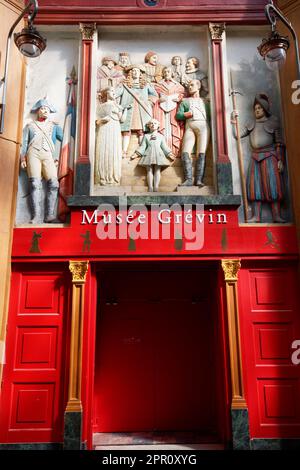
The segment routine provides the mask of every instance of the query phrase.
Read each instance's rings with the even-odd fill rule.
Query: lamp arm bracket
[[[292,25],[280,10],[274,5],[272,0],[270,0],[270,3],[265,6],[265,13],[268,19],[272,26],[272,30],[275,27],[276,23],[276,16],[282,21],[289,30],[291,33],[294,40],[296,54],[296,58],[297,72],[298,80],[300,80],[300,58],[299,45],[297,35]]]
[[[294,39],[297,37],[294,29],[291,24],[288,20],[283,14],[273,3],[270,3],[265,6],[265,12],[268,19],[272,26],[276,26],[276,16],[281,19],[281,20],[286,26],[290,31],[292,34]]]
[[[11,27],[7,36],[6,49],[5,61],[4,70],[4,75],[0,82],[0,87],[3,88],[2,95],[2,99],[0,105],[1,114],[0,117],[0,134],[4,133],[3,132],[4,120],[4,111],[6,103],[6,93],[7,77],[9,62],[9,55],[11,42],[11,38],[14,30],[18,24],[28,12],[28,22],[30,27],[37,13],[38,9],[38,0],[29,0],[28,3]]]

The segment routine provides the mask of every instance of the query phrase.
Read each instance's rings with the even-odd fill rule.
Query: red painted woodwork
[[[134,256],[172,256],[178,259],[187,255],[191,257],[201,255],[217,259],[231,255],[251,257],[266,256],[279,259],[282,255],[298,257],[298,252],[296,230],[295,226],[287,225],[283,226],[275,225],[271,226],[255,225],[238,225],[237,210],[229,210],[225,207],[214,208],[212,212],[206,207],[206,221],[204,225],[204,245],[202,249],[193,251],[185,250],[185,243],[179,250],[174,239],[174,231],[171,224],[171,238],[166,240],[158,239],[135,240],[134,251],[130,239],[98,240],[96,233],[96,225],[81,225],[82,215],[80,209],[72,211],[71,226],[58,228],[44,227],[40,230],[35,228],[15,228],[12,252],[13,260],[29,261],[35,259],[46,259],[50,257],[54,260],[69,259],[77,256],[96,260],[105,257],[128,256],[130,260]],[[39,241],[40,253],[31,253],[33,232],[38,230],[43,235]],[[208,215],[211,213],[216,221],[216,213],[225,213],[227,218],[227,224],[208,223]],[[89,252],[83,245],[83,237],[86,231],[90,231],[91,244]],[[88,213],[91,217],[93,209]]]
[[[49,265],[43,268],[40,267],[34,270],[29,270],[25,267],[15,270],[12,275],[10,308],[7,335],[6,362],[3,375],[3,385],[1,397],[1,411],[2,423],[0,433],[0,442],[61,442],[63,438],[63,422],[65,383],[66,347],[66,325],[68,310],[68,295],[66,277],[62,272],[52,272]]]
[[[92,450],[92,424],[93,402],[94,373],[95,355],[95,336],[96,322],[97,300],[97,283],[94,265],[90,264],[85,285],[85,305],[83,331],[82,364],[82,393],[83,417],[82,441],[87,443],[87,448]]]
[[[228,148],[227,137],[225,109],[224,82],[222,52],[222,39],[213,39],[212,42],[213,70],[214,84],[215,106],[216,133],[217,135],[217,163],[231,163],[228,154]]]
[[[129,6],[133,11],[137,11],[140,9],[144,9],[151,12],[157,8],[177,9],[175,8],[188,8],[198,10],[208,6],[207,0],[158,0],[156,7],[148,7],[143,0],[110,0],[108,3],[107,0],[72,0],[72,7],[79,6],[89,8],[117,9],[123,8],[127,10]],[[59,6],[61,7],[70,6],[70,0],[39,0],[39,4],[41,7],[54,6]],[[236,8],[244,6],[250,3],[245,0],[231,0],[230,4]],[[252,0],[251,4],[252,8],[266,5],[266,0]],[[224,7],[224,1],[220,0],[214,0],[209,3],[215,8],[220,7]]]
[[[224,429],[224,411],[226,404],[223,379],[224,361],[220,352],[220,327],[216,305],[211,299],[217,291],[217,271],[208,267],[201,270],[197,268],[165,265],[157,267],[144,265],[138,268],[128,267],[109,268],[99,274],[99,308],[97,316],[97,328],[94,401],[94,432],[154,431],[185,431],[198,430],[216,440],[220,428]]]
[[[92,51],[93,41],[84,39],[82,41],[82,52],[81,81],[81,104],[80,123],[79,150],[78,163],[89,163],[89,145],[90,123],[91,85],[92,61]]]
[[[206,23],[210,21],[225,21],[229,23],[265,23],[264,6],[267,0],[234,0],[227,2],[216,0],[209,2],[205,0],[159,0],[157,6],[153,7],[145,6],[143,0],[92,0],[73,0],[71,6],[69,0],[39,0],[40,9],[36,19],[36,23],[75,24],[82,21],[91,22],[95,21],[100,24],[122,24],[126,23],[137,24],[165,24]]]
[[[300,338],[300,326],[297,275],[297,268],[292,265],[283,264],[259,268],[242,269],[239,276],[241,335],[243,351],[247,398],[250,420],[250,432],[252,438],[300,438],[300,367],[292,364],[291,359],[292,351],[291,346],[293,341]]]

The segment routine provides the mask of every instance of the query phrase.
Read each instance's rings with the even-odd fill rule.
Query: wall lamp
[[[286,52],[290,45],[288,37],[280,35],[276,30],[277,17],[281,20],[290,31],[294,40],[296,56],[297,73],[297,77],[300,81],[300,71],[299,48],[296,32],[289,21],[278,8],[274,5],[272,0],[265,6],[265,13],[268,20],[271,25],[271,32],[268,38],[264,38],[258,48],[260,54],[266,62],[269,69],[276,70],[284,64],[286,59]]]
[[[14,38],[15,43],[19,50],[24,56],[32,58],[37,57],[43,52],[46,47],[46,41],[33,26],[33,22],[38,10],[38,4],[37,0],[29,0],[28,4],[21,13],[10,29],[7,39],[6,48],[4,75],[0,82],[0,87],[3,87],[2,96],[2,103],[0,103],[0,110],[1,114],[0,121],[0,134],[2,134],[4,130],[4,120],[6,104],[7,79],[8,75],[9,55],[12,35],[14,30],[23,17],[28,13],[28,26],[24,28],[19,33],[15,33]]]

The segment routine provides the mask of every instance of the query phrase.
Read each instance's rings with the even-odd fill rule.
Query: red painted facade
[[[199,430],[199,421],[205,434],[226,444],[231,441],[230,407],[231,395],[227,316],[224,275],[220,263],[222,258],[241,259],[238,286],[238,297],[245,392],[249,411],[250,438],[300,438],[300,411],[299,407],[300,367],[291,364],[291,342],[300,337],[299,305],[297,287],[298,250],[295,225],[238,225],[238,206],[220,205],[205,205],[203,246],[193,250],[187,250],[187,237],[175,240],[173,219],[169,225],[171,236],[167,239],[98,239],[96,224],[82,224],[85,209],[91,219],[95,207],[72,207],[70,226],[63,227],[14,228],[12,253],[13,268],[6,354],[1,401],[1,443],[63,442],[63,420],[67,397],[72,283],[68,269],[68,260],[90,260],[85,290],[82,372],[83,440],[92,449],[92,432],[109,432],[157,430]],[[212,20],[243,24],[264,23],[263,7],[266,1],[175,1],[161,0],[156,7],[146,7],[143,1],[92,1],[62,1],[40,0],[40,9],[37,22],[48,24],[74,24],[81,22],[148,24],[205,23]],[[82,56],[82,95],[78,163],[88,164],[90,99],[91,41],[83,39]],[[225,164],[229,162],[224,114],[224,92],[222,78],[222,52],[217,40],[213,45],[213,53],[217,115],[217,135],[218,163]],[[34,246],[34,232],[39,233],[38,247]],[[88,230],[90,243],[83,244]]]
[[[14,270],[12,276],[10,309],[7,336],[6,362],[1,399],[1,442],[58,442],[62,440],[63,434],[63,412],[65,404],[65,399],[68,357],[67,350],[68,345],[67,336],[69,317],[69,296],[68,281],[62,265],[51,268],[47,266],[40,266],[38,270],[32,265],[23,265]]]
[[[299,405],[300,367],[291,363],[292,346],[293,339],[299,336],[300,327],[298,286],[297,277],[297,266],[293,263],[283,263],[266,264],[262,267],[251,264],[248,269],[242,269],[240,276],[240,306],[241,330],[247,386],[247,397],[250,417],[250,430],[251,436],[259,438],[299,438],[300,426],[300,409]]]

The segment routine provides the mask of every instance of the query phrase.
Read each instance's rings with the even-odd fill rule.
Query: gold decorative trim
[[[72,307],[71,324],[70,347],[69,385],[68,396],[68,400],[66,408],[66,412],[82,412],[81,391],[82,369],[82,352],[83,330],[84,305],[85,299],[85,284],[89,263],[88,261],[75,261],[69,260],[69,268],[72,274]]]
[[[222,40],[222,36],[224,31],[225,31],[226,27],[225,28],[225,23],[209,23],[209,28],[212,40]]]
[[[93,37],[96,30],[96,23],[79,23],[79,29],[82,35],[82,40],[93,40]]]
[[[74,261],[70,260],[69,263],[69,269],[72,274],[72,282],[75,283],[85,283],[86,281],[86,276],[88,269],[89,261]]]
[[[241,267],[241,264],[240,259],[222,259],[221,262],[222,268],[224,272],[224,277],[226,282],[229,281],[237,281],[238,279],[238,273]]]
[[[237,288],[238,272],[241,266],[240,259],[223,259],[221,262],[222,267],[226,284],[226,300],[227,310],[228,332],[229,349],[230,357],[231,382],[232,388],[232,396],[231,409],[246,409],[247,405],[244,394],[241,348],[240,343],[239,313],[238,300],[238,290]]]
[[[81,400],[77,399],[70,399],[67,404],[65,411],[66,412],[81,412],[83,411],[82,404]]]

